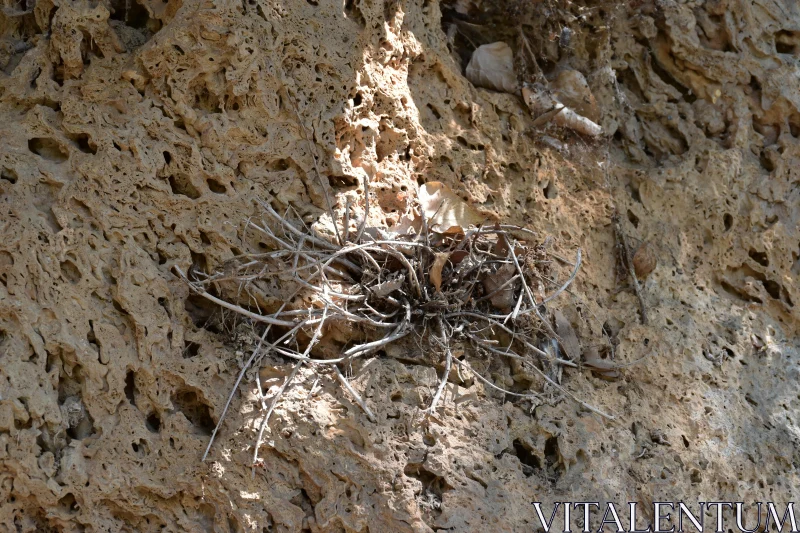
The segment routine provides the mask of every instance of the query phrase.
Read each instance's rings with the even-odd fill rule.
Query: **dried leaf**
[[[462,250],[456,250],[451,253],[450,258],[450,262],[455,266],[459,265],[463,260],[469,256],[469,252]]]
[[[644,279],[657,267],[657,257],[653,245],[649,243],[645,243],[640,246],[635,253],[632,260],[633,265],[636,276],[640,279]]]
[[[440,233],[463,233],[468,227],[481,224],[486,220],[482,215],[456,195],[448,186],[440,182],[428,182],[421,187],[419,193],[419,200],[430,229]]]
[[[517,93],[519,87],[516,74],[513,65],[513,53],[511,49],[505,42],[500,41],[494,43],[483,45],[475,50],[466,69],[466,78],[476,86],[509,93]]]
[[[434,261],[430,270],[429,277],[437,292],[440,292],[442,281],[442,270],[450,255],[449,251],[448,252],[436,253]]]
[[[483,281],[484,289],[487,295],[498,291],[488,299],[495,308],[504,312],[508,312],[513,308],[515,303],[514,294],[515,290],[519,283],[519,280],[511,283],[500,289],[507,282],[516,275],[516,269],[514,265],[510,264],[503,264],[495,273],[487,275]]]
[[[506,236],[502,233],[498,233],[496,242],[492,250],[493,255],[503,258],[507,257],[510,249]],[[499,223],[495,225],[495,229],[500,229]]]
[[[597,103],[583,74],[578,71],[569,69],[560,72],[551,83],[550,86],[559,102],[572,109],[579,114],[595,122],[597,122],[601,117]]]
[[[391,229],[391,233],[395,235],[399,235],[420,234],[421,230],[421,221],[419,217],[411,213],[404,213],[397,222]]]
[[[553,314],[555,330],[561,340],[562,349],[570,359],[575,359],[580,353],[580,343],[577,335],[572,325],[566,318],[560,310],[554,310]]]
[[[376,284],[372,291],[375,296],[381,298],[387,296],[392,292],[396,290],[401,289],[405,281],[405,275],[401,273],[394,279],[389,280],[382,283]]]

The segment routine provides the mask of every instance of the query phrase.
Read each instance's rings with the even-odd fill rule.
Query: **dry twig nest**
[[[375,415],[338,368],[354,358],[364,357],[410,336],[445,365],[441,380],[425,412],[434,414],[454,365],[492,389],[521,398],[538,396],[527,390],[507,390],[471,368],[468,357],[515,359],[547,383],[593,412],[612,418],[573,396],[547,372],[555,366],[577,366],[579,354],[571,353],[545,317],[548,305],[569,287],[580,269],[581,255],[578,249],[574,263],[563,269],[557,268],[540,235],[522,227],[499,224],[474,225],[484,218],[443,184],[430,182],[421,188],[418,202],[393,230],[365,227],[369,206],[365,201],[365,216],[356,224],[351,224],[349,207],[343,218],[344,224],[336,244],[325,239],[300,222],[262,202],[263,220],[248,222],[249,227],[267,237],[274,244],[271,251],[243,256],[223,272],[211,276],[195,272],[193,281],[177,270],[195,292],[262,325],[262,342],[256,347],[234,386],[235,391],[247,368],[267,352],[296,361],[295,368],[272,398],[260,428],[253,460],[255,465],[267,422],[281,395],[303,364],[339,380],[374,422]],[[248,309],[212,295],[211,287],[220,281],[234,279],[246,290],[256,288],[266,293],[275,286],[305,298],[292,298],[271,313]],[[354,333],[348,344],[337,355],[321,349],[323,337],[344,326]],[[556,280],[561,271],[570,271],[568,277]],[[368,179],[364,179],[365,193],[369,197]],[[453,346],[465,347],[454,356]],[[225,416],[224,410],[211,441]],[[293,308],[287,302],[303,302]]]

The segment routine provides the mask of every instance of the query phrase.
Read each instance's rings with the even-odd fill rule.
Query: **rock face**
[[[611,501],[788,501],[800,488],[798,324],[800,320],[800,9],[795,2],[637,0],[624,6],[416,0],[203,1],[197,0],[5,1],[0,18],[0,522],[10,531],[530,531],[539,526],[531,501]],[[259,199],[296,210],[308,222],[325,226],[325,186],[340,212],[348,200],[361,209],[365,173],[372,177],[370,223],[395,225],[421,183],[441,180],[486,213],[554,237],[564,249],[583,249],[584,265],[571,293],[560,296],[559,307],[585,354],[599,352],[628,364],[612,382],[589,370],[565,369],[561,382],[576,396],[617,416],[609,423],[548,389],[535,404],[500,397],[477,382],[467,389],[451,385],[436,416],[423,423],[418,415],[438,382],[437,371],[394,352],[353,368],[354,383],[378,418],[373,424],[335,380],[301,373],[276,410],[258,465],[251,471],[252,446],[262,414],[251,379],[241,387],[205,464],[200,459],[247,352],[247,327],[231,332],[216,308],[190,293],[172,267],[216,271],[237,254],[257,252],[269,243],[243,230],[243,220],[260,214]],[[474,88],[462,74],[472,48],[501,40],[511,43],[517,61],[530,61],[528,46],[546,79],[574,70],[586,77],[607,142],[538,127],[518,96]],[[619,272],[611,217],[616,210],[632,243],[649,242],[659,264],[644,282],[649,322],[641,325],[638,301]],[[265,359],[261,377],[277,385],[292,366],[275,356]],[[519,384],[517,371],[506,361],[493,361],[490,374],[497,383]],[[278,287],[262,303],[281,301]]]

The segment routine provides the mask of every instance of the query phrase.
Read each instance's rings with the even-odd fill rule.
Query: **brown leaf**
[[[488,299],[496,309],[506,312],[510,311],[515,304],[514,295],[515,290],[519,283],[519,280],[513,282],[498,290],[502,285],[506,283],[515,275],[516,271],[515,266],[511,264],[503,264],[495,273],[487,275],[483,281],[484,289],[487,295],[497,291],[499,291]]]
[[[632,260],[635,273],[638,279],[645,279],[657,266],[657,257],[652,245],[648,243],[645,243],[638,248],[635,253]]]
[[[437,292],[441,292],[442,276],[442,270],[450,255],[449,251],[448,252],[436,253],[434,261],[430,270],[429,277]]]
[[[465,258],[469,256],[469,252],[462,250],[456,250],[451,253],[450,262],[455,266],[459,265]]]
[[[555,310],[553,313],[555,330],[561,340],[562,348],[566,354],[571,359],[575,359],[580,353],[580,342],[576,333],[572,325],[566,318],[561,311]]]
[[[510,249],[506,236],[501,233],[497,233],[497,241],[493,247],[492,252],[495,256],[503,258],[507,257]],[[495,224],[495,229],[500,230],[499,222]]]
[[[550,84],[555,96],[559,101],[579,114],[594,122],[598,122],[601,117],[597,103],[585,78],[579,71],[566,69],[560,72]]]
[[[479,225],[484,222],[485,218],[467,203],[460,198],[446,185],[440,182],[428,182],[421,187],[419,193],[419,200],[430,229],[440,233],[462,233],[471,226]]]

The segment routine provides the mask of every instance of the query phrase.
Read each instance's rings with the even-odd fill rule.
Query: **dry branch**
[[[544,372],[554,365],[577,367],[576,363],[541,349],[560,339],[544,316],[547,307],[574,282],[582,264],[580,249],[572,266],[565,282],[556,283],[561,267],[547,259],[538,233],[518,226],[500,225],[458,229],[448,222],[446,231],[436,231],[428,221],[454,218],[446,213],[423,213],[432,206],[422,204],[416,225],[423,233],[399,234],[367,228],[370,202],[365,198],[365,211],[354,233],[349,231],[350,207],[346,208],[341,222],[340,242],[332,243],[319,236],[301,222],[279,213],[271,204],[262,201],[263,220],[249,220],[246,226],[269,238],[273,250],[241,257],[216,274],[193,273],[192,281],[178,266],[175,270],[195,293],[262,326],[261,340],[239,374],[203,457],[207,456],[245,371],[259,356],[269,354],[295,361],[295,367],[267,406],[259,380],[259,396],[265,413],[260,425],[253,456],[254,463],[272,412],[302,365],[318,373],[317,380],[332,375],[322,370],[333,365],[336,378],[373,421],[377,419],[337,366],[379,351],[411,334],[423,351],[440,358],[444,371],[425,413],[434,414],[444,392],[453,366],[469,368],[469,363],[453,357],[452,343],[459,342],[470,349],[467,355],[519,360],[527,367],[532,367],[541,379],[589,410],[608,418],[614,418],[574,396]],[[265,295],[279,287],[292,295],[274,313],[248,307],[217,295],[225,294],[225,283],[238,282]],[[353,344],[334,354],[325,339],[331,329],[344,327],[352,333]],[[478,380],[495,390],[521,398],[534,398],[537,394],[511,393],[474,372]],[[455,197],[439,205],[466,212]],[[538,300],[530,287],[544,288]],[[364,177],[364,192],[369,196],[369,178]]]

